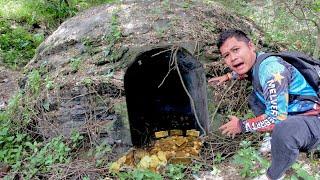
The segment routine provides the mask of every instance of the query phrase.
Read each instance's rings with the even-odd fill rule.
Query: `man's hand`
[[[232,74],[228,73],[222,76],[212,78],[208,80],[208,83],[213,86],[214,85],[220,85],[226,81],[230,80],[231,79],[231,75]]]
[[[230,121],[222,126],[218,129],[222,131],[222,134],[225,134],[230,137],[231,135],[233,139],[237,133],[238,134],[241,133],[240,120],[240,119],[235,116],[230,116],[229,119]]]

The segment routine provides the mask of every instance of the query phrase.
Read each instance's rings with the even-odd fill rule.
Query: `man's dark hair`
[[[230,38],[235,37],[237,40],[247,42],[245,43],[249,43],[250,39],[247,36],[247,34],[240,30],[236,29],[228,29],[230,30],[226,30],[221,33],[220,33],[217,44],[218,49],[220,49],[220,48],[227,39]]]

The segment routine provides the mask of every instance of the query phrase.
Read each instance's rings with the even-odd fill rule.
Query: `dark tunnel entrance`
[[[170,48],[156,48],[138,55],[133,62],[127,69],[124,79],[126,98],[132,143],[135,146],[141,146],[149,144],[150,140],[154,138],[154,133],[158,131],[178,129],[184,131],[191,129],[196,129],[203,133],[208,131],[208,115],[207,104],[206,83],[204,71],[202,65],[189,53],[184,49],[180,48],[177,52],[177,61],[179,69],[181,73],[181,78],[180,77],[177,70],[174,67],[174,63],[170,62],[171,52]],[[191,103],[190,99],[186,92],[187,89],[194,102],[196,114],[199,120],[201,126],[198,125]],[[181,79],[182,77],[184,83],[186,88],[183,87]],[[168,73],[170,67],[172,70]]]

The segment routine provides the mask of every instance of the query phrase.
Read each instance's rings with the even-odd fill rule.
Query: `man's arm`
[[[266,106],[265,114],[262,115],[255,118],[248,119],[241,122],[241,126],[242,132],[263,131],[270,131],[274,128],[275,124],[281,122],[282,120],[286,120],[288,112],[288,86],[290,81],[291,75],[289,71],[284,65],[280,63],[276,57],[270,57],[260,64],[258,75],[259,77],[260,85],[262,86],[263,92],[261,98],[264,102]]]
[[[227,73],[227,74],[217,77],[214,77],[208,80],[208,83],[211,85],[221,85],[223,83],[232,79],[232,75],[231,73]]]
[[[211,85],[220,85],[225,82],[230,80],[243,79],[247,76],[245,75],[239,75],[235,72],[233,71],[230,73],[228,73],[218,77],[214,77],[208,80],[208,83]]]

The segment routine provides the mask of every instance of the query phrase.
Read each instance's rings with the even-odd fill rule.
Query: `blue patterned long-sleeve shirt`
[[[301,114],[316,108],[316,103],[309,100],[299,100],[293,97],[302,96],[306,96],[317,97],[315,90],[311,87],[300,72],[295,67],[281,59],[280,57],[270,56],[261,62],[257,69],[255,65],[252,70],[252,78],[259,78],[259,84],[253,85],[255,94],[266,107],[264,114],[255,118],[249,119],[242,121],[243,132],[258,131],[268,131],[272,130],[275,124],[287,119],[287,116],[291,114]],[[256,87],[261,85],[261,88]]]

